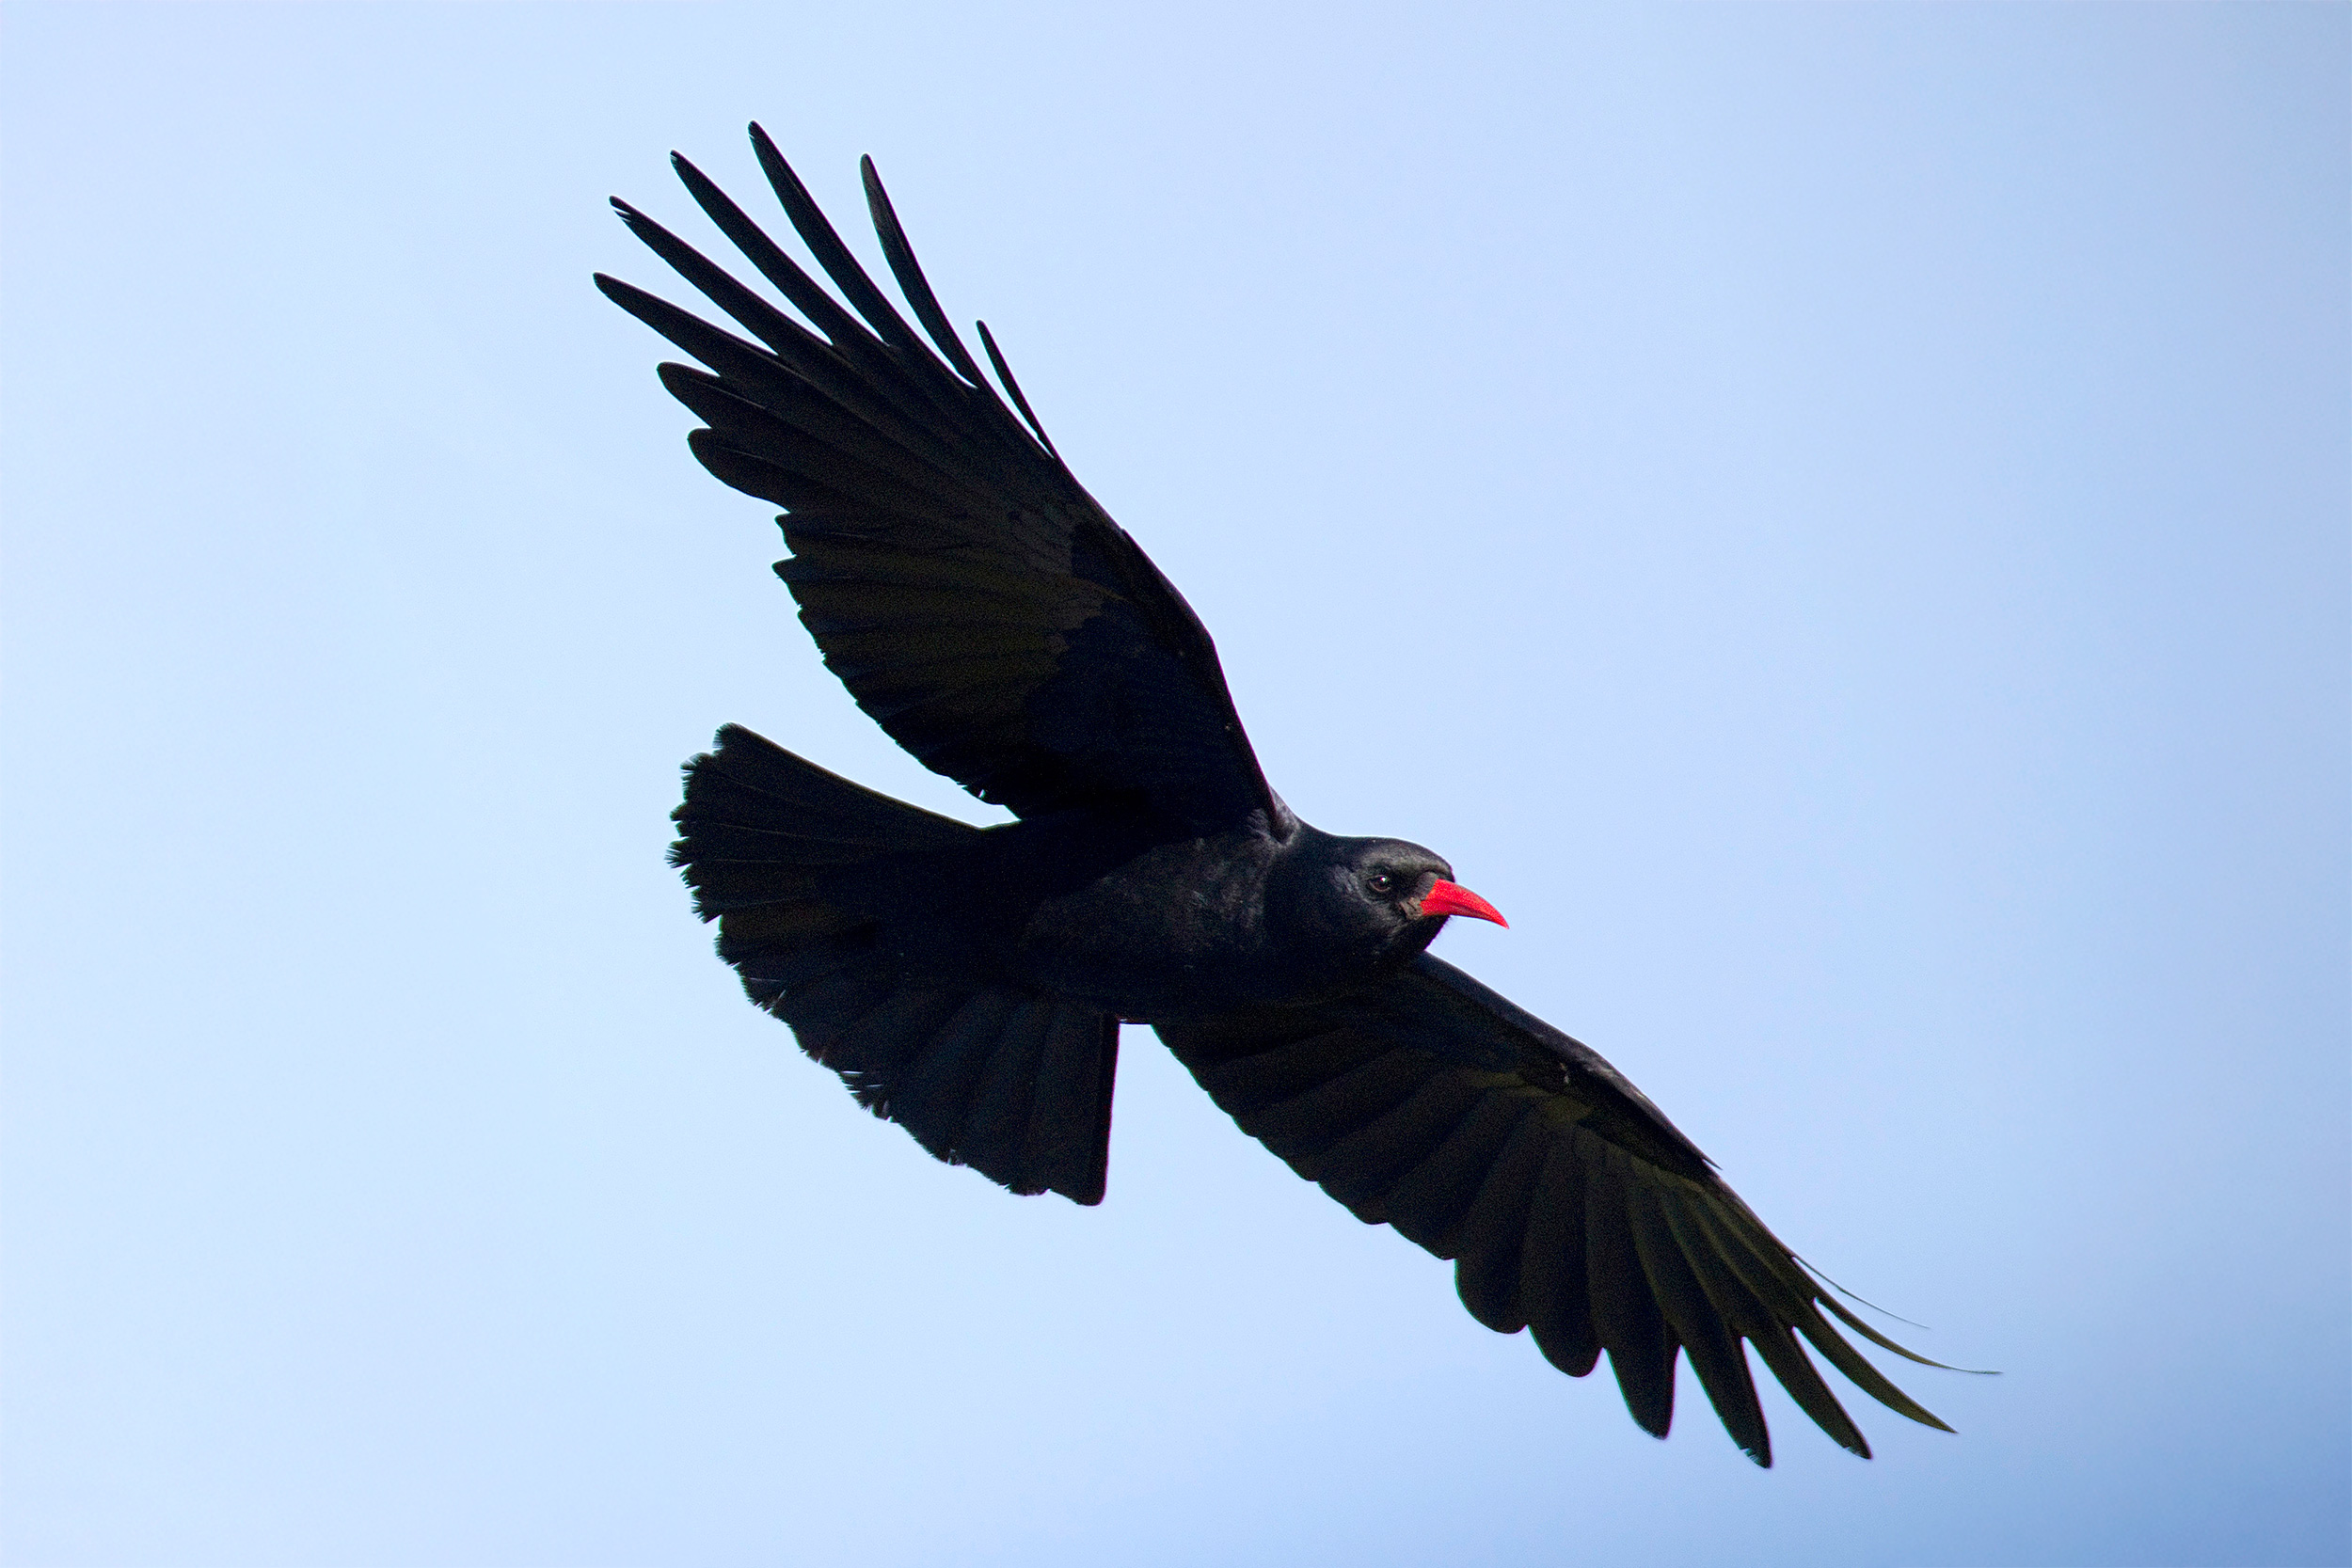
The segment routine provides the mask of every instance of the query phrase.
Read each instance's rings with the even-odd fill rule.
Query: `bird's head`
[[[1309,842],[1295,845],[1274,879],[1269,914],[1289,939],[1325,948],[1351,967],[1383,968],[1425,949],[1450,915],[1465,915],[1508,926],[1500,912],[1485,899],[1452,880],[1452,868],[1445,860],[1422,847],[1392,839],[1337,837],[1308,830]]]

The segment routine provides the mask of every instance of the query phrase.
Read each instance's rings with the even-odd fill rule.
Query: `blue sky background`
[[[2344,7],[43,7],[0,12],[6,551],[5,1560],[50,1565],[1086,1564],[2321,1564],[2352,1560],[2352,1072],[2346,1059],[2352,13]],[[1880,1457],[1856,1463],[1771,1394],[1780,1466],[1754,1472],[1685,1383],[1676,1434],[1651,1442],[1603,1379],[1571,1383],[1460,1311],[1445,1267],[1346,1214],[1230,1126],[1145,1033],[1128,1032],[1107,1204],[1013,1199],[871,1120],[736,992],[661,858],[678,762],[729,719],[930,807],[988,816],[894,750],[824,674],[772,578],[769,509],[706,478],[650,372],[660,346],[588,288],[594,267],[679,293],[602,207],[616,191],[702,234],[662,156],[675,146],[754,199],[742,122],[757,117],[849,227],[857,153],[875,153],[951,315],[990,320],[1062,451],[1202,611],[1276,784],[1320,826],[1428,842],[1515,924],[1449,932],[1443,953],[1610,1055],[1676,1117],[1783,1236],[1943,1357],[2004,1376],[1906,1375],[1957,1437],[1857,1407]]]

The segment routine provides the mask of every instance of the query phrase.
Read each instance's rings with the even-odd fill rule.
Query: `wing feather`
[[[1438,1069],[1422,1073],[1417,1085],[1401,1103],[1333,1144],[1322,1156],[1322,1183],[1328,1193],[1367,1223],[1386,1223],[1389,1218],[1389,1198],[1402,1177],[1434,1155],[1468,1118],[1482,1098],[1478,1087]]]
[[[748,337],[739,336],[629,285],[599,277],[604,293],[698,363],[662,367],[663,385],[705,423],[689,436],[694,455],[725,484],[777,504],[791,559],[778,567],[827,663],[862,706],[919,761],[1023,816],[1111,801],[1152,807],[1178,832],[1220,832],[1260,813],[1271,831],[1287,834],[1294,821],[1267,788],[1232,704],[1212,641],[1176,590],[1061,465],[984,328],[981,341],[1019,414],[998,394],[949,322],[869,161],[861,168],[870,213],[890,272],[922,329],[919,334],[853,256],[763,131],[752,127],[754,151],[787,219],[831,289],[795,261],[703,172],[681,157],[673,163],[690,196],[799,319],[636,208],[614,202],[628,228]]]
[[[1519,1116],[1465,1218],[1456,1240],[1456,1287],[1464,1305],[1475,1319],[1496,1332],[1516,1333],[1529,1325],[1522,1300],[1529,1216],[1550,1142],[1542,1116],[1531,1109]]]
[[[1760,1465],[1770,1465],[1771,1454],[1769,1433],[1737,1332],[1737,1324],[1708,1293],[1674,1235],[1655,1187],[1629,1184],[1627,1189],[1627,1211],[1638,1258],[1662,1316],[1689,1359],[1720,1419],[1740,1448]]]
[[[1665,1437],[1671,1426],[1675,1391],[1675,1365],[1679,1348],[1661,1313],[1635,1247],[1622,1153],[1607,1146],[1583,1151],[1588,1172],[1585,1235],[1589,1301],[1595,1332],[1609,1359],[1625,1402],[1637,1424],[1656,1437]]]
[[[1914,1420],[1944,1425],[1898,1388],[1837,1331],[1841,1323],[1877,1342],[1728,1188],[1701,1152],[1602,1057],[1426,954],[1391,980],[1345,1001],[1161,1023],[1157,1029],[1207,1091],[1250,1133],[1367,1221],[1385,1221],[1440,1258],[1453,1258],[1463,1304],[1479,1322],[1503,1333],[1530,1327],[1544,1356],[1570,1375],[1586,1375],[1605,1354],[1634,1421],[1660,1437],[1672,1426],[1677,1360],[1686,1356],[1726,1432],[1757,1465],[1771,1464],[1771,1441],[1746,1347],[1832,1440],[1867,1458],[1868,1446],[1806,1352],[1807,1343],[1870,1397]]]
[[[1459,1237],[1471,1213],[1486,1176],[1532,1104],[1532,1096],[1476,1092],[1470,1110],[1439,1146],[1392,1185],[1385,1198],[1385,1219],[1401,1233],[1441,1259],[1454,1259],[1459,1249]]]
[[[1583,1161],[1571,1141],[1552,1138],[1530,1194],[1525,1239],[1519,1243],[1520,1296],[1523,1313],[1542,1354],[1556,1367],[1573,1376],[1585,1376],[1596,1364],[1602,1347],[1593,1322],[1587,1258]]]

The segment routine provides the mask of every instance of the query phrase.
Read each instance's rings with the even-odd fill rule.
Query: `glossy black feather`
[[[1654,1191],[1635,1184],[1626,1191],[1627,1212],[1637,1256],[1661,1314],[1693,1369],[1720,1418],[1736,1443],[1760,1465],[1772,1462],[1769,1435],[1737,1332],[1708,1295],[1676,1241]]]
[[[1611,1170],[1607,1150],[1587,1151],[1584,1245],[1592,1324],[1635,1423],[1655,1436],[1664,1437],[1671,1427],[1675,1391],[1675,1367],[1678,1348],[1640,1263],[1629,1214],[1624,1166]]]
[[[1529,1325],[1523,1302],[1529,1220],[1552,1140],[1544,1115],[1526,1104],[1514,1122],[1454,1238],[1457,1293],[1474,1319],[1499,1333],[1516,1333]],[[1519,1097],[1496,1097],[1508,1105]]]
[[[1532,1107],[1526,1096],[1474,1094],[1469,1110],[1439,1145],[1391,1186],[1385,1196],[1384,1219],[1396,1229],[1440,1259],[1454,1259],[1459,1251],[1458,1237],[1493,1166],[1515,1130]]]
[[[1587,1260],[1584,1161],[1574,1137],[1550,1139],[1540,1171],[1533,1180],[1524,1236],[1519,1247],[1519,1307],[1544,1357],[1570,1376],[1585,1376],[1597,1362],[1601,1347],[1592,1318],[1592,1288]]]

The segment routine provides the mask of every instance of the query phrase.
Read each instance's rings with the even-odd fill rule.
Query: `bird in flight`
[[[1604,1353],[1635,1422],[1664,1437],[1681,1354],[1735,1443],[1760,1466],[1772,1463],[1769,1434],[1742,1340],[1830,1438],[1862,1457],[1870,1449],[1804,1347],[1908,1418],[1948,1431],[1861,1355],[1837,1326],[1927,1366],[1842,1306],[1726,1185],[1706,1156],[1604,1058],[1424,950],[1451,916],[1504,922],[1436,852],[1396,839],[1333,836],[1300,820],[1263,778],[1205,628],[1178,591],[1071,474],[982,323],[977,329],[995,387],[939,307],[869,159],[862,181],[882,251],[921,336],[864,270],[761,128],[751,126],[753,149],[786,214],[836,298],[691,163],[672,159],[693,199],[799,320],[617,198],[623,222],[748,338],[602,274],[601,292],[699,363],[660,365],[661,383],[698,418],[690,449],[718,480],[776,505],[789,558],[776,565],[825,661],[861,707],[916,759],[1016,819],[981,830],[862,788],[734,724],[689,764],[673,857],[746,990],[874,1114],[1014,1192],[1102,1200],[1120,1023],[1148,1024],[1238,1126],[1368,1223],[1385,1223],[1454,1267],[1460,1298],[1477,1321],[1503,1334],[1526,1329],[1554,1367],[1582,1377]]]

